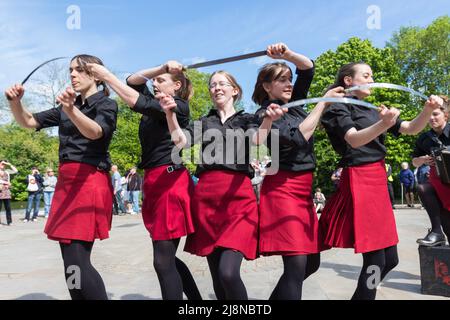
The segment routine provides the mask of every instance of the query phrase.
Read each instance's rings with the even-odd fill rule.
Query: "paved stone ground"
[[[13,226],[0,226],[0,299],[30,299],[34,300],[53,299],[69,299],[64,279],[59,247],[57,243],[46,239],[43,233],[45,221],[42,217],[35,223],[22,223],[20,219],[24,212],[15,212]],[[160,299],[160,290],[157,278],[152,266],[152,248],[150,239],[143,225],[140,215],[133,216],[114,217],[110,239],[95,244],[92,261],[104,279],[110,299],[118,300],[146,300]],[[376,297],[380,300],[392,300],[449,299],[444,297],[421,295],[420,272],[418,250],[415,240],[425,235],[429,224],[425,211],[417,209],[398,209],[396,213],[400,241],[399,248],[400,265],[386,277]],[[322,254],[321,269],[304,283],[303,298],[307,300],[349,299],[353,293],[362,262],[362,255],[355,255],[352,250],[333,249]],[[244,261],[242,268],[242,277],[247,287],[250,299],[267,299],[282,272],[282,263],[280,257],[269,257],[250,262]],[[182,251],[183,241],[179,249],[179,256],[190,268],[205,299],[215,299],[206,259],[194,256]],[[3,212],[2,221],[5,221]]]

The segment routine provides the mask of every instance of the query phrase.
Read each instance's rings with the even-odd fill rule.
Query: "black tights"
[[[432,227],[432,232],[442,234],[442,229],[449,240],[450,238],[450,212],[444,208],[434,189],[431,184],[427,183],[418,185],[417,191],[418,189],[418,194],[427,213],[430,219]]]
[[[215,293],[218,300],[248,300],[247,292],[244,284],[240,276],[240,269],[243,258],[242,253],[227,249],[218,249],[208,256],[207,259],[211,274]]]
[[[105,286],[101,277],[97,271],[92,265],[90,261],[90,257],[93,246],[93,242],[75,241],[70,244],[64,244],[60,243],[61,252],[64,263],[66,281],[72,300],[107,300],[108,298],[106,292]]]
[[[397,266],[399,261],[398,259],[397,246],[393,246],[391,247],[371,252],[363,253],[363,266],[359,278],[357,288],[351,300],[375,300],[376,297],[377,287],[387,274],[390,271]]]
[[[179,259],[175,256],[179,243],[180,239],[174,239],[176,240],[158,241],[153,241],[154,260],[153,264],[159,280],[162,294],[163,300],[183,300],[183,290],[189,300],[202,300],[201,296],[193,277],[187,266]]]
[[[316,254],[291,256],[283,256],[284,271],[270,297],[269,300],[301,300],[303,281],[318,270],[320,265],[320,253]]]

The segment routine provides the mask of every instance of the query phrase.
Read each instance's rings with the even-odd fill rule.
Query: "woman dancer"
[[[32,114],[20,103],[25,91],[22,85],[17,84],[10,88],[6,92],[12,112],[19,125],[26,128],[34,128],[38,130],[55,126],[59,126],[59,158],[60,162],[59,175],[51,210],[45,229],[48,238],[59,242],[64,263],[66,280],[73,275],[80,278],[80,283],[67,283],[73,300],[107,300],[107,295],[102,278],[90,262],[90,258],[95,239],[108,239],[112,216],[112,188],[109,175],[110,161],[108,149],[115,128],[118,108],[116,102],[108,98],[109,92],[105,84],[93,76],[86,67],[87,63],[103,64],[99,58],[88,55],[77,55],[70,62],[70,75],[72,86],[57,98],[60,107]],[[99,86],[104,88],[99,91]]]
[[[180,259],[176,258],[176,253],[181,237],[191,234],[194,230],[191,216],[190,203],[193,190],[193,182],[187,170],[183,165],[174,163],[172,156],[172,151],[175,147],[172,141],[165,114],[160,104],[160,99],[166,95],[173,96],[176,102],[176,117],[183,128],[189,124],[189,100],[193,93],[191,82],[183,71],[183,66],[175,61],[170,61],[165,64],[155,68],[143,70],[129,77],[126,85],[105,68],[99,65],[90,64],[89,68],[99,78],[108,83],[133,111],[142,114],[139,130],[139,135],[142,151],[142,158],[139,167],[145,170],[143,185],[143,199],[142,214],[144,223],[152,239],[154,258],[153,262],[160,284],[163,300],[183,300],[183,290],[190,300],[200,300],[201,296],[193,278],[188,268]],[[146,85],[147,79],[152,79],[154,94],[152,94]]]
[[[332,247],[347,248],[354,248],[356,253],[363,253],[363,265],[359,278],[357,288],[352,298],[372,300],[376,298],[376,288],[381,280],[398,264],[397,244],[398,240],[395,221],[387,187],[387,179],[384,160],[387,151],[384,143],[387,131],[396,136],[403,134],[417,134],[425,127],[431,114],[443,101],[433,95],[426,103],[423,111],[413,121],[403,121],[399,119],[399,110],[392,108],[380,107],[380,111],[365,108],[351,104],[334,104],[324,113],[322,121],[334,149],[341,157],[340,165],[343,169],[338,190],[327,203],[320,218],[320,234],[325,250]],[[353,86],[373,83],[373,73],[371,67],[364,63],[349,63],[340,69],[333,87],[339,86],[347,88]],[[353,98],[363,100],[371,94],[370,90],[354,91]]]
[[[235,105],[242,96],[241,88],[233,76],[225,71],[219,71],[212,74],[209,81],[210,94],[214,107],[209,113],[193,126],[188,127],[195,144],[202,140],[201,163],[197,168],[198,184],[195,188],[192,204],[196,232],[187,238],[185,251],[200,256],[206,256],[212,277],[215,294],[218,300],[248,300],[246,288],[240,276],[240,268],[243,258],[250,260],[257,258],[257,239],[258,211],[256,199],[251,183],[252,169],[250,163],[250,142],[258,145],[264,142],[274,120],[278,119],[286,110],[273,106],[267,109],[264,120],[257,132],[255,132],[258,126],[254,116],[235,109]],[[173,139],[179,148],[185,147],[189,140],[181,129],[173,112],[176,106],[172,97],[168,96],[162,101]]]
[[[318,238],[318,221],[312,200],[313,172],[315,168],[315,160],[312,136],[326,106],[326,103],[319,103],[309,115],[304,111],[303,106],[292,107],[284,116],[273,124],[273,128],[279,130],[279,138],[280,170],[275,174],[270,174],[266,176],[261,189],[260,210],[260,229],[259,250],[262,255],[279,255],[283,256],[284,271],[269,299],[292,300],[301,300],[303,280],[319,269],[320,261]],[[295,65],[297,76],[296,83],[292,85],[292,72],[289,66],[283,62],[271,63],[264,66],[259,73],[253,96],[253,101],[261,106],[256,114],[264,113],[269,105],[283,105],[290,102],[306,98],[314,73],[314,64],[309,58],[292,51],[283,42],[269,46],[267,50],[269,57],[276,59],[282,59]],[[344,97],[343,88],[335,88],[326,94],[325,97]],[[268,143],[270,149],[272,143]]]

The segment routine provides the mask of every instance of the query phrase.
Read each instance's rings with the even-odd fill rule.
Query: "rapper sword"
[[[58,60],[65,59],[68,57],[58,57],[46,61],[41,64],[28,74],[26,78],[21,82],[21,85],[24,85],[30,78],[34,73],[42,67],[49,63]],[[8,96],[7,99],[10,100],[12,99]]]

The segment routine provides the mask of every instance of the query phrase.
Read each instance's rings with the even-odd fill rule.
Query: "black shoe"
[[[433,232],[430,230],[426,237],[422,239],[418,239],[417,242],[418,244],[423,246],[432,247],[444,245],[446,244],[445,236],[442,234]]]

